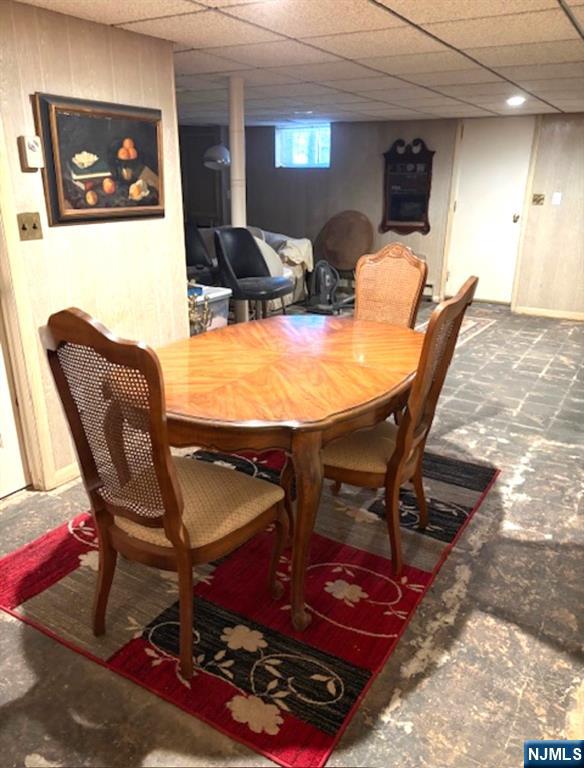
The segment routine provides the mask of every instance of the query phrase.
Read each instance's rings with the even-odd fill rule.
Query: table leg
[[[292,438],[292,457],[296,476],[297,498],[297,509],[293,540],[291,596],[292,612],[292,622],[295,629],[300,631],[306,628],[310,622],[311,616],[306,610],[304,600],[305,576],[311,536],[320,499],[323,473],[321,455],[321,432],[298,432]]]

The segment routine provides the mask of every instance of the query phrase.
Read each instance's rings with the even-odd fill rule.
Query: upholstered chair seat
[[[175,457],[173,461],[184,500],[182,520],[189,534],[191,547],[201,547],[223,538],[251,522],[267,509],[284,499],[284,492],[279,486],[217,465],[196,461],[192,459]],[[170,548],[172,544],[167,538],[163,528],[147,527],[122,516],[115,516],[115,524],[126,533],[144,542]]]
[[[326,466],[342,468],[352,471],[385,475],[388,463],[395,451],[398,427],[390,422],[381,422],[372,428],[362,429],[330,443],[323,450],[323,461]]]

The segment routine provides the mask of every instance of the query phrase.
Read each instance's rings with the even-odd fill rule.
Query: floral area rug
[[[179,632],[176,576],[120,559],[109,602],[106,635],[96,639],[91,632],[91,610],[97,570],[97,540],[91,516],[86,513],[0,560],[0,607],[78,652],[125,677],[284,766],[323,766],[377,673],[382,669],[447,555],[497,477],[496,469],[428,454],[424,471],[431,521],[424,532],[417,530],[417,507],[409,490],[403,490],[401,514],[406,565],[399,580],[391,577],[382,495],[345,486],[337,498],[325,489],[312,542],[306,584],[306,602],[314,620],[302,634],[292,630],[288,588],[280,600],[271,600],[267,588],[267,571],[274,533],[263,533],[220,562],[196,569],[194,639],[195,677],[188,683],[179,676],[177,659]],[[237,457],[199,452],[196,458],[219,462],[271,480],[277,479],[284,460],[278,452]],[[290,555],[287,551],[280,561],[279,578],[289,587]]]

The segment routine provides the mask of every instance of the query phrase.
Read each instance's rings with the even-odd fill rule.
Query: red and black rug
[[[117,569],[108,609],[106,636],[93,637],[90,618],[97,567],[97,544],[91,515],[82,515],[0,560],[0,607],[78,652],[120,674],[284,766],[323,766],[375,676],[382,668],[448,554],[497,477],[497,471],[491,467],[428,454],[424,470],[431,520],[424,532],[417,530],[417,507],[409,490],[402,493],[402,526],[407,565],[400,579],[391,578],[382,495],[347,487],[335,498],[325,489],[310,553],[306,587],[307,605],[314,622],[302,634],[292,631],[288,592],[278,602],[270,599],[267,589],[267,572],[273,534],[262,534],[220,562],[196,569],[194,634],[196,675],[189,684],[179,676],[177,660],[179,630],[176,576],[122,560]],[[274,481],[283,463],[280,453],[236,457],[200,452],[196,458],[229,464],[236,468]],[[289,582],[289,552],[281,560],[280,579]]]

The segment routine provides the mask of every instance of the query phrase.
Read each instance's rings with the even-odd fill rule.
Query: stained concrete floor
[[[505,308],[475,304],[468,314],[496,320],[487,330],[460,348],[448,377],[429,445],[432,451],[490,462],[504,472],[442,570],[381,675],[377,679],[328,764],[332,766],[377,766],[385,768],[487,768],[522,765],[522,741],[529,738],[584,738],[583,594],[584,590],[584,324],[512,315]],[[0,613],[0,751],[2,766],[264,766],[270,762],[138,687],[75,654],[9,616]],[[8,552],[88,507],[81,486],[76,484],[49,494],[23,492],[5,500],[0,509],[0,554]]]

